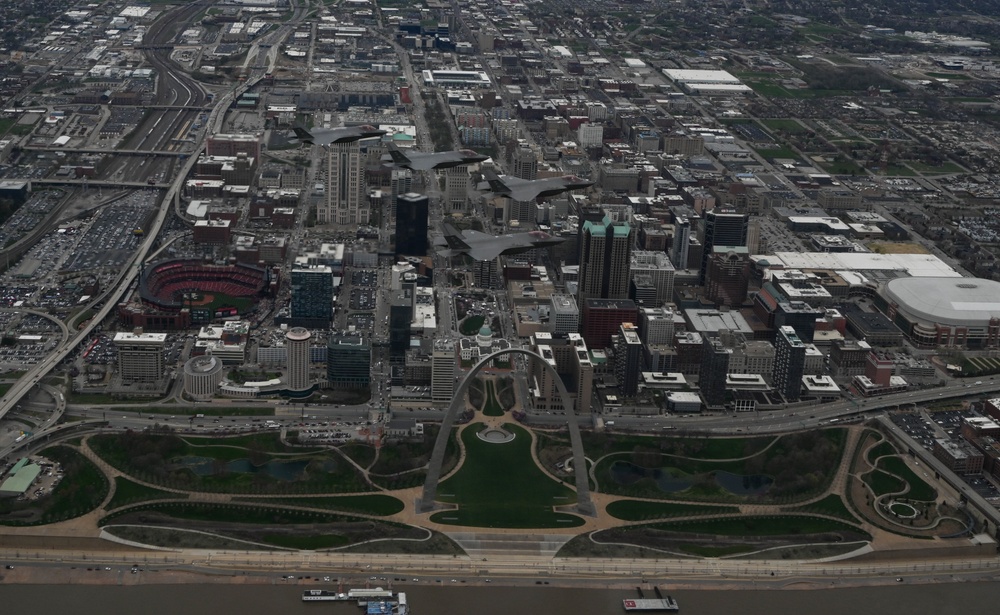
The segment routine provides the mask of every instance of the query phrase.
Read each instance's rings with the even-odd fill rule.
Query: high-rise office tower
[[[717,337],[711,337],[705,336],[703,340],[701,361],[699,369],[699,389],[706,406],[713,408],[724,407],[726,398],[726,383],[731,349],[725,347],[722,341]]]
[[[746,245],[751,255],[760,253],[759,248],[760,247],[761,235],[760,222],[759,218],[751,218],[748,223],[747,240]]]
[[[399,197],[405,194],[411,193],[413,180],[412,172],[408,169],[393,169],[390,174],[390,188],[389,203],[390,215],[396,218],[397,226],[399,225],[398,212],[398,201]]]
[[[491,259],[479,261],[474,261],[472,265],[473,279],[476,287],[487,289],[496,289],[501,287],[502,281],[500,273],[499,256]]]
[[[643,346],[639,336],[637,327],[631,323],[621,323],[615,342],[615,373],[621,393],[626,397],[634,397],[638,392],[638,386],[641,379],[643,360]]]
[[[579,413],[589,413],[592,404],[594,369],[586,343],[579,333],[559,334],[540,331],[530,336],[530,348],[539,356],[530,356],[528,364],[529,379],[532,383],[531,402],[535,409],[547,411],[556,410],[572,411],[574,408],[565,408],[558,390],[555,378],[561,378],[569,396],[574,397],[575,411]],[[544,367],[543,363],[548,363],[556,373]]]
[[[401,255],[412,256],[426,256],[428,249],[428,221],[429,213],[427,196],[414,193],[408,193],[399,196],[397,202],[396,229],[396,242],[395,253],[397,257]]]
[[[581,205],[578,209],[577,249],[578,255],[577,264],[582,264],[583,259],[584,241],[584,229],[587,221],[600,223],[605,218],[605,213],[600,207],[592,205]]]
[[[167,334],[163,333],[145,333],[140,328],[133,332],[120,332],[115,334],[114,341],[118,354],[118,370],[119,376],[124,383],[154,383],[164,377],[164,360],[163,356]]]
[[[713,253],[713,246],[747,246],[748,218],[746,214],[737,213],[733,210],[722,210],[718,208],[706,214],[702,259],[700,265],[699,284],[704,284],[707,274],[708,263]]]
[[[611,346],[611,338],[618,330],[622,323],[637,323],[639,311],[635,303],[628,299],[587,299],[584,304],[581,322],[581,333],[588,346],[593,349],[603,349]]]
[[[325,199],[318,209],[317,220],[320,224],[354,225],[367,223],[370,216],[363,165],[363,158],[359,141],[345,143],[331,143],[327,151],[327,185],[325,191]]]
[[[401,290],[395,292],[391,300],[389,314],[389,348],[391,360],[402,361],[406,351],[409,349],[412,317],[413,313],[413,298],[407,290]]]
[[[333,294],[333,273],[331,268],[327,266],[313,266],[313,267],[293,269],[291,276],[291,323],[298,326],[313,327],[328,327],[332,316]]]
[[[653,297],[653,303],[649,305],[654,307],[671,301],[674,286],[675,268],[665,253],[645,250],[636,250],[631,253],[629,275],[633,280],[638,276],[648,276],[655,293]]]
[[[689,219],[685,217],[678,217],[675,222],[672,246],[671,247],[671,260],[677,270],[683,270],[688,268],[688,255],[690,247],[691,233],[691,227]]]
[[[538,166],[538,158],[534,151],[530,146],[524,145],[520,145],[512,152],[512,175],[519,178],[533,180],[537,178]]]
[[[305,391],[311,386],[309,370],[310,364],[310,348],[311,334],[309,330],[302,327],[295,327],[288,330],[285,337],[286,346],[287,376],[286,384],[289,391]]]
[[[791,326],[781,326],[778,330],[775,342],[775,347],[773,376],[774,386],[778,393],[788,402],[797,401],[800,396],[806,351],[806,347]]]
[[[456,358],[455,341],[447,339],[436,339],[433,343],[433,347],[431,355],[431,397],[433,402],[442,403],[450,403],[455,393],[455,374]]]
[[[360,334],[332,335],[328,338],[327,347],[327,379],[330,387],[334,389],[362,389],[370,387],[371,367],[371,347]]]
[[[578,303],[582,304],[589,298],[623,299],[628,297],[630,256],[633,241],[631,225],[624,223],[616,223],[606,216],[601,222],[585,221],[581,239],[581,256],[578,287]]]
[[[444,196],[444,210],[453,213],[467,213],[469,206],[468,190],[470,178],[468,165],[459,165],[457,166],[448,168],[442,171],[445,179]]]
[[[735,307],[740,305],[747,299],[749,271],[749,255],[746,247],[739,247],[715,245],[713,249],[713,254],[709,262],[705,285],[706,289],[705,296],[719,306]]]
[[[648,307],[640,309],[638,327],[641,341],[648,346],[668,345],[673,343],[675,328],[675,313],[672,308],[660,307]]]
[[[550,318],[549,323],[551,331],[556,334],[575,333],[579,331],[580,319],[580,313],[579,308],[573,296],[569,294],[561,294],[557,293],[552,295],[550,300],[551,304]]]

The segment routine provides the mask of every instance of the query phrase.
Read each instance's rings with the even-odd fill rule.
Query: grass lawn
[[[758,154],[767,159],[774,159],[778,158],[785,159],[798,159],[799,155],[795,151],[788,147],[778,147],[780,148],[762,149],[757,149]]]
[[[820,163],[824,170],[833,175],[850,175],[865,174],[864,169],[853,161],[845,160],[843,161],[824,162]]]
[[[802,125],[799,121],[792,119],[765,119],[760,122],[766,127],[792,134],[799,134],[809,132],[811,132],[811,130]]]
[[[13,383],[0,383],[0,397],[1,397],[6,394],[13,385]]]
[[[182,438],[169,434],[150,434],[142,432],[124,432],[119,434],[103,434],[92,437],[88,442],[92,450],[114,467],[145,482],[172,488],[192,491],[253,494],[295,495],[318,493],[353,493],[369,491],[370,487],[352,465],[334,453],[320,449],[292,448],[281,444],[276,433],[265,433],[225,438]],[[187,456],[207,458],[213,463],[211,474],[199,475],[181,462]],[[253,469],[230,471],[226,463],[246,459]],[[282,468],[285,464],[294,464],[291,476],[272,475],[272,469]]]
[[[855,94],[855,92],[848,90],[829,90],[809,88],[787,88],[773,81],[754,80],[750,80],[746,82],[754,91],[763,96],[773,98],[796,98],[801,99],[826,97],[847,96]]]
[[[681,437],[667,438],[652,436],[636,436],[620,434],[610,434],[587,431],[581,434],[587,456],[593,458],[612,452],[631,452],[638,446],[654,446],[666,453],[689,457],[701,460],[718,461],[741,458],[756,454],[774,443],[777,437],[769,436],[746,438],[685,438]]]
[[[905,487],[904,482],[894,476],[880,470],[876,470],[863,476],[863,480],[872,490],[875,496],[880,496],[893,493],[899,493],[903,491]]]
[[[682,544],[679,549],[686,553],[703,557],[714,558],[751,552],[759,549],[755,546],[743,545],[714,546],[702,545]]]
[[[774,482],[762,495],[779,503],[791,503],[789,498],[798,499],[820,494],[825,490],[842,455],[846,430],[836,428],[781,436],[763,451],[749,445],[738,455],[735,450],[729,450],[731,457],[716,460],[699,455],[694,439],[645,438],[644,442],[636,439],[630,448],[609,455],[598,449],[592,450],[585,444],[587,455],[590,459],[600,458],[593,472],[601,491],[631,497],[729,503],[743,500],[738,491],[724,488],[712,474],[718,472],[726,472],[747,477],[763,475],[772,478]],[[655,473],[656,469],[674,478],[689,479],[691,485],[663,488]],[[641,471],[614,465],[623,463],[636,465]]]
[[[808,24],[801,29],[804,32],[811,34],[823,35],[838,34],[846,34],[845,31],[838,27],[814,21]]]
[[[30,134],[35,127],[35,123],[29,124],[25,124],[17,123],[10,127],[10,134],[16,136],[22,136]]]
[[[332,523],[357,520],[334,513],[327,513],[287,510],[283,510],[276,506],[268,506],[264,503],[258,504],[220,504],[185,502],[159,503],[128,509],[129,514],[138,510],[154,511],[178,519],[215,522],[220,523],[234,523],[268,525],[279,525],[309,523]],[[122,513],[112,513],[101,520],[101,526],[106,524]]]
[[[903,177],[912,177],[919,174],[907,165],[899,164],[889,164],[887,167],[883,175],[890,177],[900,176]]]
[[[185,499],[187,495],[162,490],[140,484],[120,476],[115,478],[115,492],[110,502],[105,506],[105,510],[112,510],[119,507],[140,502],[159,499]]]
[[[774,536],[797,535],[844,531],[861,532],[857,527],[841,522],[818,517],[796,516],[775,516],[773,517],[748,517],[707,520],[683,521],[646,526],[667,531],[725,536]]]
[[[900,457],[890,457],[880,460],[879,467],[900,477],[909,484],[910,490],[905,494],[904,498],[922,501],[935,501],[937,494],[935,489],[912,471]]]
[[[968,80],[972,78],[970,76],[959,73],[926,72],[925,74],[929,77],[936,78],[952,80]]]
[[[375,461],[376,455],[376,451],[374,447],[369,445],[358,442],[350,442],[339,447],[339,450],[361,467],[367,468]]]
[[[107,494],[110,486],[106,477],[94,464],[77,451],[64,446],[55,446],[43,450],[40,454],[60,464],[66,472],[64,476],[51,495],[52,504],[43,517],[45,523],[79,516],[92,510],[98,506]]]
[[[263,542],[276,546],[301,550],[312,550],[333,548],[343,546],[349,543],[348,537],[340,535],[326,534],[307,536],[280,534],[267,534],[263,536]]]
[[[464,319],[460,325],[459,330],[462,335],[474,335],[478,333],[482,327],[482,326],[485,321],[485,316],[481,315],[476,316],[471,316]]]
[[[836,494],[830,494],[829,496],[810,504],[800,507],[784,509],[790,512],[802,512],[823,514],[840,518],[853,522],[857,521],[856,517],[852,514],[844,503],[842,498]]]
[[[160,397],[150,398],[133,397],[127,398],[121,398],[107,394],[99,393],[86,393],[64,392],[66,396],[66,400],[68,404],[114,405],[135,404],[140,404],[146,402],[151,402],[160,401]]]
[[[893,455],[897,453],[895,447],[886,440],[870,449],[867,455],[867,461],[874,465],[875,461],[880,457],[888,455]]]
[[[762,96],[774,98],[788,98],[793,96],[787,89],[771,80],[763,81],[750,80],[746,82],[755,91]]]
[[[672,502],[656,502],[637,500],[619,500],[610,503],[606,509],[608,514],[618,519],[629,521],[639,521],[683,516],[712,515],[738,512],[738,507],[701,505]]]
[[[946,162],[941,165],[935,166],[917,162],[908,162],[907,165],[916,171],[926,174],[937,174],[960,173],[964,173],[965,172],[963,168],[956,164],[951,162]]]
[[[439,485],[437,498],[443,502],[458,504],[459,509],[435,513],[430,519],[435,522],[452,525],[499,528],[534,528],[575,527],[583,524],[583,519],[574,515],[553,512],[553,506],[576,504],[576,494],[572,490],[548,477],[535,464],[530,455],[531,440],[526,429],[509,423],[504,427],[515,434],[515,440],[501,445],[482,441],[476,435],[484,426],[480,423],[466,427],[461,434],[466,451],[464,463],[455,474]]]
[[[486,382],[486,401],[483,410],[484,416],[496,417],[504,415],[504,410],[498,401],[495,392],[495,384],[491,379]]]
[[[268,498],[264,500],[258,499],[240,498],[239,501],[260,504],[266,504],[296,506],[325,509],[338,512],[355,513],[376,516],[390,516],[401,512],[404,508],[403,502],[394,497],[382,494],[370,494],[368,495],[356,495],[336,497],[327,497],[323,496],[315,497],[283,498]]]

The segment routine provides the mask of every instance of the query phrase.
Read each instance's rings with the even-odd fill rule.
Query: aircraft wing
[[[483,242],[494,241],[498,239],[498,237],[474,230],[465,230],[461,232],[463,237],[469,244]]]
[[[506,247],[503,242],[490,242],[488,243],[479,243],[472,245],[466,250],[466,254],[476,261],[481,261],[492,260],[501,254]]]
[[[413,171],[427,171],[434,170],[436,165],[437,161],[433,155],[423,155],[410,153],[409,160],[406,166]]]
[[[466,252],[469,256],[476,260],[490,260],[501,254],[508,246],[509,242],[508,238],[502,236],[498,237],[485,233],[473,230],[463,230],[462,237],[468,248]]]
[[[314,128],[312,131],[312,135],[313,143],[320,146],[327,147],[334,141],[335,134],[331,129]]]
[[[540,189],[535,185],[531,183],[522,183],[524,184],[509,185],[509,192],[507,196],[516,201],[531,201],[536,199],[540,193]]]

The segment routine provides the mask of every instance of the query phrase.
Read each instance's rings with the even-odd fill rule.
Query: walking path
[[[394,491],[390,494],[402,500],[405,509],[389,517],[377,517],[351,513],[352,516],[404,523],[447,535],[457,542],[474,558],[522,554],[529,557],[552,558],[565,543],[575,536],[612,528],[645,523],[649,521],[628,522],[616,519],[603,512],[610,503],[619,500],[642,500],[658,502],[663,500],[613,495],[604,493],[591,493],[596,509],[602,513],[592,517],[581,517],[583,524],[572,528],[549,528],[542,532],[522,529],[494,528],[485,531],[431,522],[429,514],[419,512],[418,502],[422,492],[420,486],[408,489]],[[714,518],[736,518],[747,515],[776,515],[820,517],[840,521],[845,520],[829,514],[807,512],[800,509],[827,497],[830,493],[845,496],[851,469],[864,428],[860,426],[849,426],[840,463],[827,490],[801,502],[785,504],[744,504],[739,506],[739,512],[725,513],[710,516],[694,515],[669,518],[670,522]],[[89,437],[85,437],[79,447],[80,452],[96,465],[111,480],[111,487],[100,508],[78,518],[42,527],[9,527],[7,533],[24,537],[59,537],[96,538],[102,534],[97,525],[108,513],[103,509],[114,497],[116,477],[126,476],[98,456],[89,446]],[[147,487],[184,496],[186,502],[246,504],[262,503],[268,500],[294,497],[299,500],[315,497],[335,497],[337,494],[232,494],[190,491],[155,484],[127,475],[128,480]],[[512,422],[509,416],[489,417],[479,412],[470,423],[456,426],[459,447],[457,463],[444,478],[450,476],[462,466],[467,454],[461,436],[465,429],[482,424],[486,428],[503,429]],[[881,549],[901,548],[905,545],[912,547],[912,540],[883,530],[865,521],[859,525],[874,537],[872,543]],[[533,462],[551,479],[562,482],[561,478],[550,471],[538,456],[536,431],[526,429],[532,440],[530,449]],[[282,508],[331,514],[330,509],[303,505],[289,505],[282,503]],[[119,510],[161,502],[167,503],[179,500],[164,498],[123,506]],[[947,546],[933,541],[926,541],[928,547]],[[359,472],[368,471],[346,457]]]

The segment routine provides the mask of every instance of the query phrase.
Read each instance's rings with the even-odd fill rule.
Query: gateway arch
[[[578,421],[578,416],[574,409],[574,405],[561,378],[555,368],[533,351],[521,348],[512,348],[495,352],[481,359],[464,377],[456,390],[455,395],[447,410],[432,452],[422,496],[417,503],[417,513],[427,513],[435,510],[435,500],[447,443],[453,428],[456,417],[464,409],[466,394],[475,376],[494,359],[503,355],[519,354],[538,359],[540,364],[550,371],[557,387],[566,413],[572,451],[577,495],[577,513],[587,516],[596,516],[596,510],[590,496],[588,475]]]

